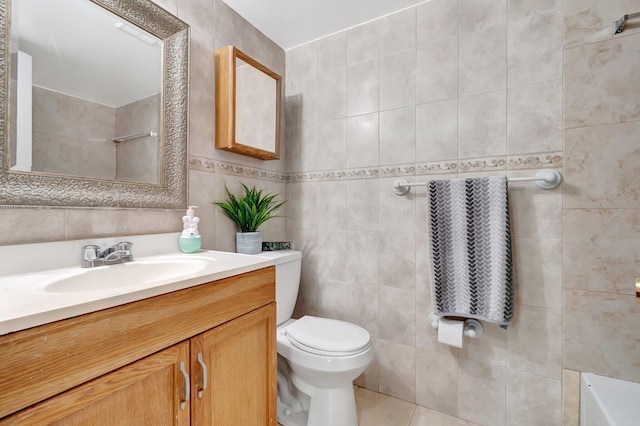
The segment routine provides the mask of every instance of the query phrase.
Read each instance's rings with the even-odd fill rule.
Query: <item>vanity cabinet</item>
[[[0,397],[0,425],[190,425],[276,425],[275,269],[271,267],[256,271],[14,333],[0,336],[0,383],[4,384]],[[186,392],[187,377],[189,384],[189,401]]]

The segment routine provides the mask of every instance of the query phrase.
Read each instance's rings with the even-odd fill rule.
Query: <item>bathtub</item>
[[[640,425],[640,383],[631,382],[597,375],[590,373],[581,373],[580,411],[580,426],[635,426]]]

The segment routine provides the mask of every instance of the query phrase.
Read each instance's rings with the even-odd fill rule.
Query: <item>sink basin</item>
[[[167,260],[143,261],[136,261],[128,263],[99,267],[88,269],[83,269],[73,275],[60,278],[46,285],[44,291],[52,293],[81,292],[94,291],[149,284],[154,282],[172,280],[184,276],[202,271],[210,265],[209,261],[198,259],[165,259]]]

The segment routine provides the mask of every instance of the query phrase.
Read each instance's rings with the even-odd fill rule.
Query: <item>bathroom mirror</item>
[[[216,50],[216,148],[264,160],[279,159],[280,122],[280,107],[281,77],[277,74],[233,46],[226,46]]]
[[[2,117],[0,128],[0,205],[34,205],[79,207],[183,208],[186,204],[186,164],[189,26],[149,0],[68,0],[61,2],[46,0],[0,0],[0,48],[2,84],[0,90]]]

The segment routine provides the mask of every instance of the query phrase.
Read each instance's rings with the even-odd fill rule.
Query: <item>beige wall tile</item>
[[[539,82],[561,79],[563,75],[562,63],[563,59],[562,50],[562,11],[558,10],[538,15],[511,21],[508,30],[508,74],[509,88]]]
[[[210,0],[195,0],[187,2],[178,2],[178,17],[186,22],[191,26],[207,32],[212,36],[214,35],[214,2]]]
[[[214,0],[214,34],[217,41],[221,43],[221,45],[233,45],[242,51],[242,28],[244,19],[234,10],[229,7],[223,0]],[[197,14],[197,10],[193,12]]]
[[[510,426],[522,426],[526,425],[537,426],[542,421],[549,426],[561,426],[561,404],[562,400],[561,393],[562,381],[511,370],[507,370],[507,410],[506,423]]]
[[[415,228],[415,198],[411,196],[398,197],[391,189],[395,178],[385,178],[379,180],[379,206],[378,210],[379,214],[379,230],[391,232],[414,232]]]
[[[506,89],[493,92],[467,96],[459,98],[459,158],[471,158],[506,155]]]
[[[456,356],[450,353],[444,352],[436,352],[423,349],[416,349],[416,403],[449,415],[457,416],[458,406],[458,368]]]
[[[410,8],[387,16],[380,19],[380,29],[379,38],[380,42],[379,49],[381,57],[387,56],[409,49],[415,49],[416,43],[416,8]]]
[[[508,19],[516,19],[539,14],[554,10],[559,10],[563,8],[563,0],[508,0]]]
[[[339,33],[328,36],[318,40],[317,48],[318,62],[318,72],[322,72],[338,68],[342,68],[346,66],[346,36],[345,32],[339,32]]]
[[[379,227],[378,225],[379,221],[379,179],[364,179],[362,180],[346,181],[347,191],[347,202],[346,229],[353,231],[377,231]]]
[[[562,213],[562,185],[552,190],[541,190],[530,182],[509,182],[509,199],[511,215],[512,237],[562,238],[563,234]],[[530,170],[508,171],[508,177],[516,177],[530,176],[536,172]]]
[[[12,208],[2,208],[0,211],[1,220],[0,221],[0,245],[55,241],[64,240],[65,232],[65,211],[62,209],[34,209]],[[38,232],[31,232],[33,226]]]
[[[464,359],[458,359],[458,416],[466,420],[485,425],[505,425],[505,404],[506,372],[505,368]]]
[[[562,370],[562,335],[560,331],[562,327],[562,313],[560,309],[539,307],[523,305],[517,305],[514,319],[507,332],[507,364],[509,369],[560,379]]]
[[[422,43],[421,47],[417,52],[416,90],[415,99],[417,103],[423,103],[454,98],[458,97],[458,69],[459,65],[458,50],[458,37],[451,37],[444,39],[436,40]]]
[[[503,24],[506,22],[507,4],[507,0],[459,0],[459,29],[460,33],[469,33]]]
[[[314,289],[316,293],[317,313],[319,316],[341,320],[346,320],[347,290],[347,286],[345,282],[326,278],[319,278],[318,286]],[[321,258],[319,253],[318,262],[318,269],[321,270],[320,262]],[[319,251],[320,254],[320,246]]]
[[[379,58],[379,41],[378,43],[380,21],[376,20],[347,30],[346,35],[346,56],[347,66]]]
[[[461,34],[459,44],[460,48],[459,81],[459,91],[461,96],[466,95],[498,90],[506,88],[507,82],[507,44],[506,23],[470,33]]]
[[[379,60],[373,60],[367,62],[355,64],[347,68],[347,116],[352,116],[370,113],[378,111],[379,93]]]
[[[302,182],[300,183],[291,183],[287,189],[289,202],[288,200],[287,204],[289,220],[287,226],[290,228],[315,229],[318,223],[317,190],[317,182]]]
[[[587,371],[606,376],[640,382],[640,359],[636,356],[640,347],[640,330],[637,326],[638,305],[635,301],[635,296],[577,290],[564,290],[564,316],[563,325],[564,347],[564,367],[579,371]],[[632,283],[633,277],[629,277],[629,282]]]
[[[447,0],[433,0],[431,1],[422,3],[417,5],[417,44],[419,49],[435,40],[454,37],[458,34],[458,3]]]
[[[378,338],[378,290],[376,286],[359,284],[353,283],[349,283],[345,288],[345,319],[366,329],[373,338]]]
[[[64,239],[68,240],[123,235],[139,235],[160,233],[177,232],[182,230],[182,217],[185,211],[179,210],[107,209],[94,210],[74,209],[65,211],[65,232]]]
[[[412,349],[415,345],[415,290],[380,286],[379,289],[379,336],[386,341],[410,346]],[[389,375],[392,372],[387,369]]]
[[[415,286],[416,264],[415,265],[416,248],[415,233],[403,233],[381,232],[379,235],[379,281],[381,285],[392,287],[413,289]]]
[[[318,231],[318,271],[320,280],[326,278],[336,280],[345,281],[346,277],[346,231]]]
[[[376,232],[353,232],[347,231],[347,268],[346,277],[348,282],[364,284],[377,284],[379,280],[378,268],[379,260],[379,234]]]
[[[640,86],[640,35],[634,35],[565,50],[565,129],[594,125],[640,120],[640,95],[635,91],[628,88]]]
[[[577,209],[575,210],[566,210],[564,215],[565,227],[564,252],[563,256],[564,268],[564,288],[606,292],[632,295],[634,292],[633,277],[637,275],[640,268],[640,259],[638,255],[638,241],[640,237],[640,210],[612,209],[587,210]]]
[[[537,152],[562,151],[563,145],[563,130],[562,91],[563,87],[562,80],[555,80],[521,87],[513,88],[508,91],[507,110],[507,150],[509,155]]]
[[[457,99],[450,99],[450,100],[418,105],[416,107],[416,151],[415,162],[449,160],[456,159],[458,151],[458,103]]]
[[[483,324],[484,330],[483,335],[478,338],[474,338],[464,337],[464,344],[462,349],[458,349],[458,357],[483,362],[498,366],[506,366],[507,360],[507,331],[494,324],[488,323]]]
[[[416,376],[415,351],[414,347],[383,340],[379,340],[378,347],[379,373],[379,391],[385,394],[411,402],[415,402],[415,396],[416,392],[415,387]],[[365,420],[360,419],[361,423]]]
[[[317,140],[319,141],[317,157],[317,166],[318,170],[344,169],[346,165],[347,148],[346,133],[346,118],[340,119],[327,121],[318,123],[317,132]]]
[[[596,42],[608,39],[612,37],[612,21],[619,19],[622,15],[632,13],[638,9],[639,4],[637,0],[610,0],[606,2],[602,2],[597,0],[565,0],[565,46],[571,47]],[[638,33],[638,27],[633,25],[627,25],[621,36]]]
[[[415,106],[380,112],[379,117],[379,124],[380,128],[379,143],[379,159],[380,165],[393,165],[411,163],[415,161],[416,140],[415,111]]]
[[[562,426],[579,426],[580,406],[580,383],[581,381],[580,372],[572,370],[565,369],[563,370],[562,391]]]
[[[547,239],[516,237],[514,241],[514,253],[517,300],[521,304],[554,308],[562,308],[562,270],[563,266],[562,239]]]
[[[415,105],[416,93],[416,50],[408,50],[389,56],[383,57],[380,62],[379,110],[389,110],[408,106]]]
[[[378,148],[379,140],[379,125],[378,112],[356,116],[347,118],[347,156],[346,163],[348,168],[372,166],[377,166],[379,162]]]
[[[318,115],[318,121],[324,121],[346,117],[346,68],[342,67],[318,74],[318,87],[323,89],[318,91],[317,95]]]
[[[378,392],[379,373],[378,352],[378,339],[372,337],[371,342],[371,346],[374,352],[374,357],[364,373],[354,380],[354,385],[366,388]]]
[[[640,122],[628,123],[566,130],[565,187],[565,208],[640,208],[640,194],[637,183],[637,178],[640,171],[640,153],[637,142],[640,137]]]
[[[346,222],[344,219],[346,212],[346,186],[344,182],[336,181],[317,182],[317,203],[321,210],[318,216],[318,230],[346,230]]]

